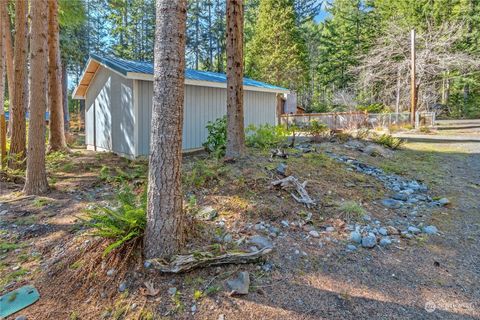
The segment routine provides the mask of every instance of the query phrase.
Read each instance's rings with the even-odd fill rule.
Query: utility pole
[[[416,64],[415,43],[415,31],[413,28],[411,31],[411,116],[410,114],[411,122],[412,126],[415,126],[415,120],[416,104],[417,100],[416,97],[417,93],[416,86]]]

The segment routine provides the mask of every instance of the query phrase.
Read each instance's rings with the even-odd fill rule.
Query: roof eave
[[[227,84],[223,82],[215,82],[211,81],[199,80],[185,79],[185,84],[187,85],[202,86],[207,87],[222,88],[227,89]],[[265,92],[286,94],[290,92],[290,90],[281,88],[268,88],[252,86],[244,85],[244,90],[249,91]],[[153,81],[153,75],[149,74],[141,73],[129,72],[126,74],[126,78],[136,80],[149,81]]]

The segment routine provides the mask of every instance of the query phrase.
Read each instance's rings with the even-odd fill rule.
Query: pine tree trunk
[[[156,0],[156,25],[154,59],[154,90],[151,130],[151,140],[149,166],[147,221],[144,252],[147,259],[157,257],[166,257],[179,252],[184,241],[181,175],[183,114],[184,93],[186,10],[186,0]]]
[[[48,68],[49,99],[50,113],[50,132],[49,147],[50,151],[63,151],[67,149],[64,127],[64,118],[62,92],[61,77],[61,61],[59,43],[58,7],[58,0],[48,0],[48,45],[49,49],[48,54],[49,63]]]
[[[6,132],[6,124],[4,108],[5,88],[5,41],[7,32],[5,22],[0,27],[0,149],[1,167],[3,170],[6,157],[6,141],[7,137]],[[4,3],[0,3],[0,17],[3,23],[4,16],[3,12],[5,9]]]
[[[14,66],[14,92],[11,118],[12,126],[9,167],[13,169],[24,166],[18,162],[23,161],[26,155],[26,123],[25,118],[26,100],[27,66],[27,51],[28,47],[27,28],[28,23],[27,18],[28,2],[23,0],[16,0],[15,5],[15,31]]]
[[[9,107],[10,115],[12,114],[11,110],[12,110],[14,91],[14,80],[13,57],[13,48],[12,43],[10,23],[10,19],[7,10],[7,1],[2,1],[1,5],[2,7],[2,12],[1,16],[4,23],[3,27],[4,31],[5,43],[4,41],[5,49],[6,69],[8,90],[9,100]],[[11,125],[12,121],[10,120],[8,123],[8,130],[9,136],[11,133]]]
[[[227,0],[227,71],[227,134],[226,159],[233,159],[245,156],[245,142],[244,123],[243,100],[243,0]]]
[[[48,29],[47,25],[48,11],[48,7],[47,0],[35,0],[35,4],[31,8],[31,19],[32,23],[30,45],[31,54],[30,59],[30,79],[29,83],[30,103],[30,117],[28,133],[28,143],[27,164],[26,179],[24,188],[24,192],[28,195],[39,195],[48,191],[48,185],[45,164],[45,152],[46,148],[45,141],[45,114],[47,107],[47,64],[48,58],[47,35]]]
[[[68,101],[68,78],[67,63],[66,61],[62,61],[62,97],[63,101],[62,101],[64,120],[64,129],[65,133],[69,131],[70,127],[69,118],[70,120]]]

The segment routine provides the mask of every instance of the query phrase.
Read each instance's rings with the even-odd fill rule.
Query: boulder
[[[237,277],[233,279],[227,280],[227,285],[231,291],[232,295],[233,294],[245,295],[249,293],[250,280],[248,272],[240,272]]]

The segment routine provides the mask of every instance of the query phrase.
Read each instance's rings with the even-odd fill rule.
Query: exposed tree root
[[[227,264],[241,264],[253,262],[272,251],[272,248],[265,248],[254,252],[229,252],[225,254],[217,256],[213,255],[211,252],[196,252],[191,254],[174,256],[172,260],[168,262],[162,259],[153,259],[149,260],[153,268],[166,273],[177,273],[186,272],[196,268],[213,266]]]

